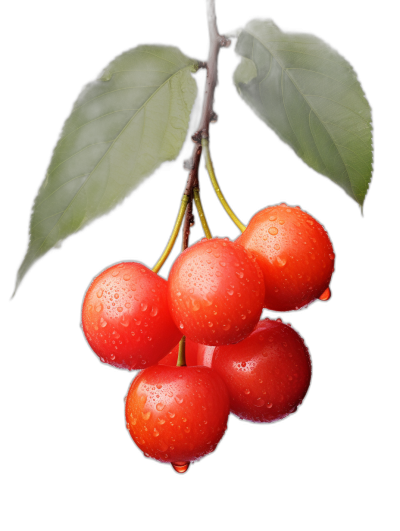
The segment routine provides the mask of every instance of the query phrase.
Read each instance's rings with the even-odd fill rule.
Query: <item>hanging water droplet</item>
[[[329,286],[322,294],[319,298],[319,300],[324,301],[326,301],[330,299],[331,297],[331,292]]]
[[[185,473],[188,469],[190,464],[190,462],[172,462],[171,464],[175,471],[181,474],[181,473]]]

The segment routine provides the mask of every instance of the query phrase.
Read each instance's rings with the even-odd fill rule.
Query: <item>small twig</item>
[[[199,191],[198,172],[202,148],[201,144],[203,139],[208,139],[210,122],[216,120],[217,116],[213,109],[214,95],[217,82],[217,70],[218,56],[220,48],[225,46],[229,46],[230,41],[219,34],[216,22],[215,5],[215,0],[207,0],[207,13],[210,42],[209,54],[207,64],[207,75],[203,105],[199,128],[192,137],[192,139],[196,145],[194,151],[191,161],[191,167],[186,189],[185,194],[189,196],[189,201],[186,209],[186,213],[183,231],[183,237],[182,250],[187,249],[190,232],[190,227],[194,222],[192,203],[193,199],[193,188],[196,187]],[[187,168],[190,164],[189,162],[185,162]],[[208,233],[210,232],[207,225]],[[203,212],[203,219],[205,219]]]

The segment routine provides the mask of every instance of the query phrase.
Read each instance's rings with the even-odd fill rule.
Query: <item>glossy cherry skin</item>
[[[277,321],[266,319],[259,323],[254,332],[242,342],[234,345],[215,348],[212,360],[212,369],[219,373],[227,385],[230,397],[231,411],[240,418],[256,422],[271,422],[281,419],[294,412],[301,403],[307,392],[311,378],[311,362],[308,350],[299,334],[289,326]]]
[[[156,363],[178,343],[182,335],[175,325],[169,312],[167,301],[167,282],[142,264],[131,262],[122,262],[105,270],[93,280],[85,296],[82,309],[82,324],[85,335],[93,351],[99,356],[101,361],[120,368],[131,369],[140,369]]]
[[[226,239],[215,238],[198,242],[181,253],[173,265],[168,280],[168,297],[171,313],[177,326],[185,336],[197,343],[209,345],[219,345],[236,343],[249,335],[256,325],[261,315],[264,297],[264,283],[262,273],[254,257],[241,246]]]
[[[254,254],[263,272],[265,285],[265,299],[264,306],[270,310],[281,311],[295,310],[305,306],[321,296],[328,287],[334,270],[334,254],[331,242],[327,233],[322,225],[311,216],[297,207],[289,207],[285,204],[269,207],[257,213],[251,220],[245,231],[236,241]]]
[[[213,451],[225,432],[229,413],[229,398],[226,386],[219,375],[207,367],[173,367],[162,365],[157,365],[141,371],[132,383],[126,401],[126,417],[127,427],[135,443],[147,456],[163,462],[182,463],[195,461]]]
[[[198,346],[197,355],[197,365],[202,366],[206,366],[211,368],[213,355],[216,347],[214,346],[200,345]]]
[[[193,366],[197,365],[197,359],[199,344],[192,342],[190,339],[186,338],[185,343],[185,360],[187,366]],[[163,358],[157,363],[159,364],[171,366],[176,366],[178,358],[179,350],[179,343]]]

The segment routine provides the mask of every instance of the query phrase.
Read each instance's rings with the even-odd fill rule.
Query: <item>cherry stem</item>
[[[186,340],[185,336],[182,336],[182,337],[179,344],[179,351],[178,355],[177,364],[176,366],[179,367],[186,366],[185,351],[185,346]]]
[[[242,233],[245,231],[246,227],[237,217],[230,207],[225,198],[219,186],[218,182],[216,178],[214,169],[210,153],[208,139],[202,137],[202,147],[204,152],[206,167],[212,183],[214,189],[223,207],[229,216],[236,225],[241,231]]]
[[[171,236],[163,253],[157,263],[153,268],[153,272],[158,273],[164,263],[167,259],[175,243],[179,233],[185,213],[189,200],[189,195],[184,194],[182,198],[180,208]]]
[[[204,212],[201,201],[200,197],[199,188],[195,187],[193,190],[194,199],[197,211],[203,228],[203,230],[207,239],[211,239],[212,237]]]

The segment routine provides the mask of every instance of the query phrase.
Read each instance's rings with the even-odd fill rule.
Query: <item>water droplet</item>
[[[280,245],[279,244],[275,244],[274,247],[275,250],[279,250],[280,249]]]
[[[148,306],[147,303],[143,302],[141,304],[140,303],[141,311],[145,312],[146,311]]]
[[[183,398],[182,398],[178,396],[177,397],[176,395],[175,400],[178,404],[181,404],[183,402]]]
[[[224,324],[223,323],[222,327],[224,331],[228,331],[231,327],[232,326],[228,323]]]
[[[253,404],[257,407],[261,407],[264,406],[265,402],[263,399],[259,398],[255,401],[255,404]]]
[[[103,294],[103,290],[101,289],[100,288],[97,292],[97,297],[100,298],[101,298],[101,297]]]
[[[269,402],[268,402],[266,407],[269,409],[273,407],[272,406],[273,404]]]
[[[100,303],[98,303],[95,307],[96,312],[98,312],[98,313],[102,311],[103,307],[104,306]]]
[[[331,297],[331,292],[329,286],[322,294],[319,298],[319,300],[324,301],[326,301],[330,299]]]
[[[269,218],[270,221],[275,221],[277,218],[277,216],[275,215],[271,215]]]
[[[155,428],[154,427],[153,435],[154,437],[158,437],[159,435],[159,433],[157,429]]]
[[[117,293],[115,293],[114,296],[115,299],[118,299],[119,298],[119,294]]]
[[[100,325],[102,328],[106,327],[108,323],[102,318],[100,320]]]
[[[227,291],[228,295],[232,296],[234,293],[234,291],[230,289],[228,290]]]
[[[162,411],[164,409],[165,405],[163,403],[159,403],[156,405],[156,409],[159,411]]]
[[[117,311],[120,312],[124,311],[123,310],[123,308],[121,307],[117,307]]]
[[[209,320],[208,325],[210,328],[213,327],[213,323],[210,321]]]
[[[184,429],[185,433],[189,433],[190,431],[190,427],[188,426],[187,425]]]
[[[191,462],[172,462],[171,464],[175,471],[181,474],[186,472],[188,470],[190,463]]]
[[[280,323],[282,323],[282,319],[281,318],[277,318],[276,321]]]
[[[151,317],[155,317],[158,313],[158,308],[156,307],[152,307],[150,314]]]
[[[200,309],[200,305],[198,300],[192,298],[191,300],[192,304],[192,308],[194,312],[198,311]]]
[[[335,256],[334,254],[329,254],[329,258],[332,260],[334,260]]]
[[[249,390],[248,388],[244,390],[244,392],[246,395],[250,394],[250,388]]]
[[[222,261],[221,261],[218,263],[222,266],[220,267],[225,267],[226,265],[226,263]]]
[[[142,417],[144,421],[145,419],[145,421],[149,419],[151,415],[151,412],[149,411],[145,413],[142,412]]]
[[[183,323],[181,322],[179,326],[180,329],[183,329],[184,327]]]
[[[102,81],[109,81],[111,79],[112,75],[110,72],[105,72],[101,78]]]
[[[270,227],[268,230],[268,231],[271,235],[275,235],[278,234],[278,229],[275,227]]]
[[[285,220],[279,220],[279,224],[282,225],[285,223]]]
[[[119,271],[116,269],[112,272],[112,276],[115,277],[119,275]]]
[[[123,277],[124,280],[126,281],[130,280],[131,276],[132,275],[126,274],[124,274]]]
[[[175,417],[175,413],[171,412],[168,412],[168,414],[170,418],[174,418]]]
[[[276,260],[279,267],[284,267],[286,265],[287,261],[286,257],[282,256],[278,256]]]

